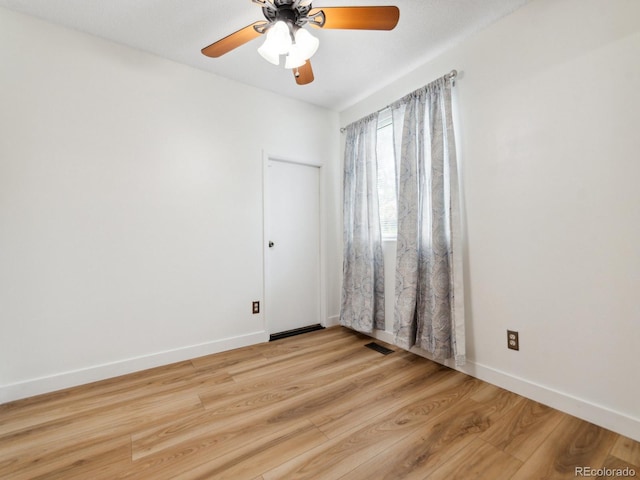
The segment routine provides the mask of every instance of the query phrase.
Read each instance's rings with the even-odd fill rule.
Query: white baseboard
[[[331,316],[327,318],[326,323],[324,326],[328,328],[330,327],[339,325],[339,315],[334,315],[336,316]]]
[[[640,441],[640,419],[634,418],[601,405],[595,404],[567,393],[547,387],[482,364],[467,361],[466,365],[458,370],[485,381],[574,416],[638,441]]]
[[[395,346],[394,338],[394,335],[390,332],[382,330],[374,330],[372,336],[377,339]]]
[[[269,337],[266,331],[261,331],[248,334],[156,353],[115,362],[62,373],[11,384],[0,386],[0,404],[45,393],[51,392],[143,370],[186,360],[268,341]]]
[[[468,360],[464,367],[455,367],[453,361],[440,362],[451,368],[538,402],[638,441],[640,441],[640,419],[621,413],[604,406],[595,404],[567,393],[550,388],[513,375],[494,368]],[[394,345],[394,337],[391,332],[376,330],[372,336],[377,339],[385,342]],[[426,358],[436,361],[426,352],[420,349],[412,348],[411,352]]]

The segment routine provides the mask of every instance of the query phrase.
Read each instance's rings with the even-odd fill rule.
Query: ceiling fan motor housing
[[[310,3],[304,7],[294,0],[274,0],[275,9],[267,7],[263,7],[262,10],[265,17],[270,23],[274,23],[277,21],[284,21],[287,23],[301,27],[306,23],[308,14],[312,7]]]
[[[278,21],[282,21],[288,24],[292,30],[302,27],[307,24],[312,24],[319,27],[323,26],[325,22],[324,12],[320,11],[310,16],[309,14],[313,7],[311,3],[303,5],[300,0],[273,0],[273,2],[266,0],[254,0],[254,2],[263,5],[262,10],[264,16],[267,20],[268,24],[253,27],[260,33],[264,33],[273,25]]]

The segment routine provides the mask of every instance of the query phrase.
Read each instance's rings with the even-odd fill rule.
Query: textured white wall
[[[338,114],[246,86],[134,50],[0,9],[0,370],[0,401],[215,350],[265,339],[263,315],[251,315],[251,301],[263,299],[263,152],[324,165],[323,189],[330,200],[325,207],[327,266],[336,264],[336,192],[339,149]],[[328,316],[337,313],[336,287],[328,288]],[[335,272],[327,276],[335,284]]]
[[[383,106],[455,68],[461,72],[456,88],[460,152],[466,208],[466,297],[469,364],[465,370],[570,412],[640,439],[640,384],[638,380],[640,333],[640,190],[637,185],[640,174],[640,89],[640,3],[635,0],[536,0],[341,114],[343,126]],[[521,349],[518,353],[506,349],[506,329],[519,330]]]

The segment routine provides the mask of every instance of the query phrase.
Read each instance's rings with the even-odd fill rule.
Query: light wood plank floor
[[[387,357],[363,346],[372,339],[339,327],[187,361],[0,406],[0,479],[246,479],[250,480],[295,479],[480,479],[484,480],[576,478],[575,467],[634,469],[640,479],[640,443],[398,349]]]

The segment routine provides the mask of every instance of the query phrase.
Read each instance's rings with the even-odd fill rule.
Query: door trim
[[[262,180],[263,186],[263,221],[262,238],[263,270],[263,328],[268,335],[276,332],[272,332],[269,323],[269,307],[267,297],[267,283],[269,270],[267,238],[268,232],[268,197],[269,191],[267,170],[269,161],[275,161],[297,165],[318,168],[319,180],[319,204],[320,208],[319,217],[319,243],[320,247],[319,258],[319,317],[320,323],[323,327],[327,327],[326,284],[326,232],[325,183],[325,169],[323,164],[280,156],[263,150],[262,154],[263,158]]]

